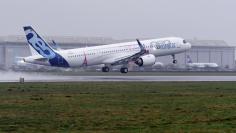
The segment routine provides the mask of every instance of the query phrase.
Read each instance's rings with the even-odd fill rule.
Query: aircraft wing
[[[110,64],[114,66],[117,65],[124,64],[130,61],[130,57],[134,55],[134,53],[126,54],[124,56],[124,53],[117,55],[114,57],[112,57],[104,61],[105,64]]]
[[[140,48],[140,52],[134,53],[136,54],[128,55],[114,59],[114,62],[111,63],[112,66],[116,65],[127,64],[128,64],[128,62],[132,61],[136,61],[139,57],[147,53],[147,51],[138,39],[137,38],[137,42]]]

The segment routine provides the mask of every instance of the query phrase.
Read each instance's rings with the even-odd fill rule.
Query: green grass
[[[80,132],[91,133],[96,132],[101,133],[106,132],[121,133],[134,133],[178,132],[232,132],[236,132],[236,82],[188,82],[184,83],[178,82],[154,83],[136,83],[108,82],[106,83],[48,83],[4,84],[0,84],[0,132],[44,132],[75,133]]]

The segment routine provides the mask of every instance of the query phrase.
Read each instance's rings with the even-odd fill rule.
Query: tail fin
[[[26,35],[27,40],[30,45],[30,47],[32,55],[39,54],[46,58],[51,59],[55,58],[56,54],[54,50],[50,47],[50,45],[43,40],[36,32],[31,26],[25,26],[27,27],[23,27]]]
[[[192,61],[189,55],[187,55],[187,63],[192,63]]]

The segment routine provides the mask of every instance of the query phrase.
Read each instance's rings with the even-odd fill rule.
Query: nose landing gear
[[[177,64],[177,60],[175,59],[175,55],[172,55],[173,60],[173,64]]]

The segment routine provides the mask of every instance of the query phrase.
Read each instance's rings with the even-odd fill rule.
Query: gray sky
[[[25,25],[31,25],[40,33],[44,35],[89,36],[101,36],[117,38],[131,38],[146,37],[155,38],[172,36],[176,36],[185,38],[212,39],[222,39],[230,43],[236,43],[236,0],[0,0],[0,36],[11,35],[25,35],[21,27]]]

